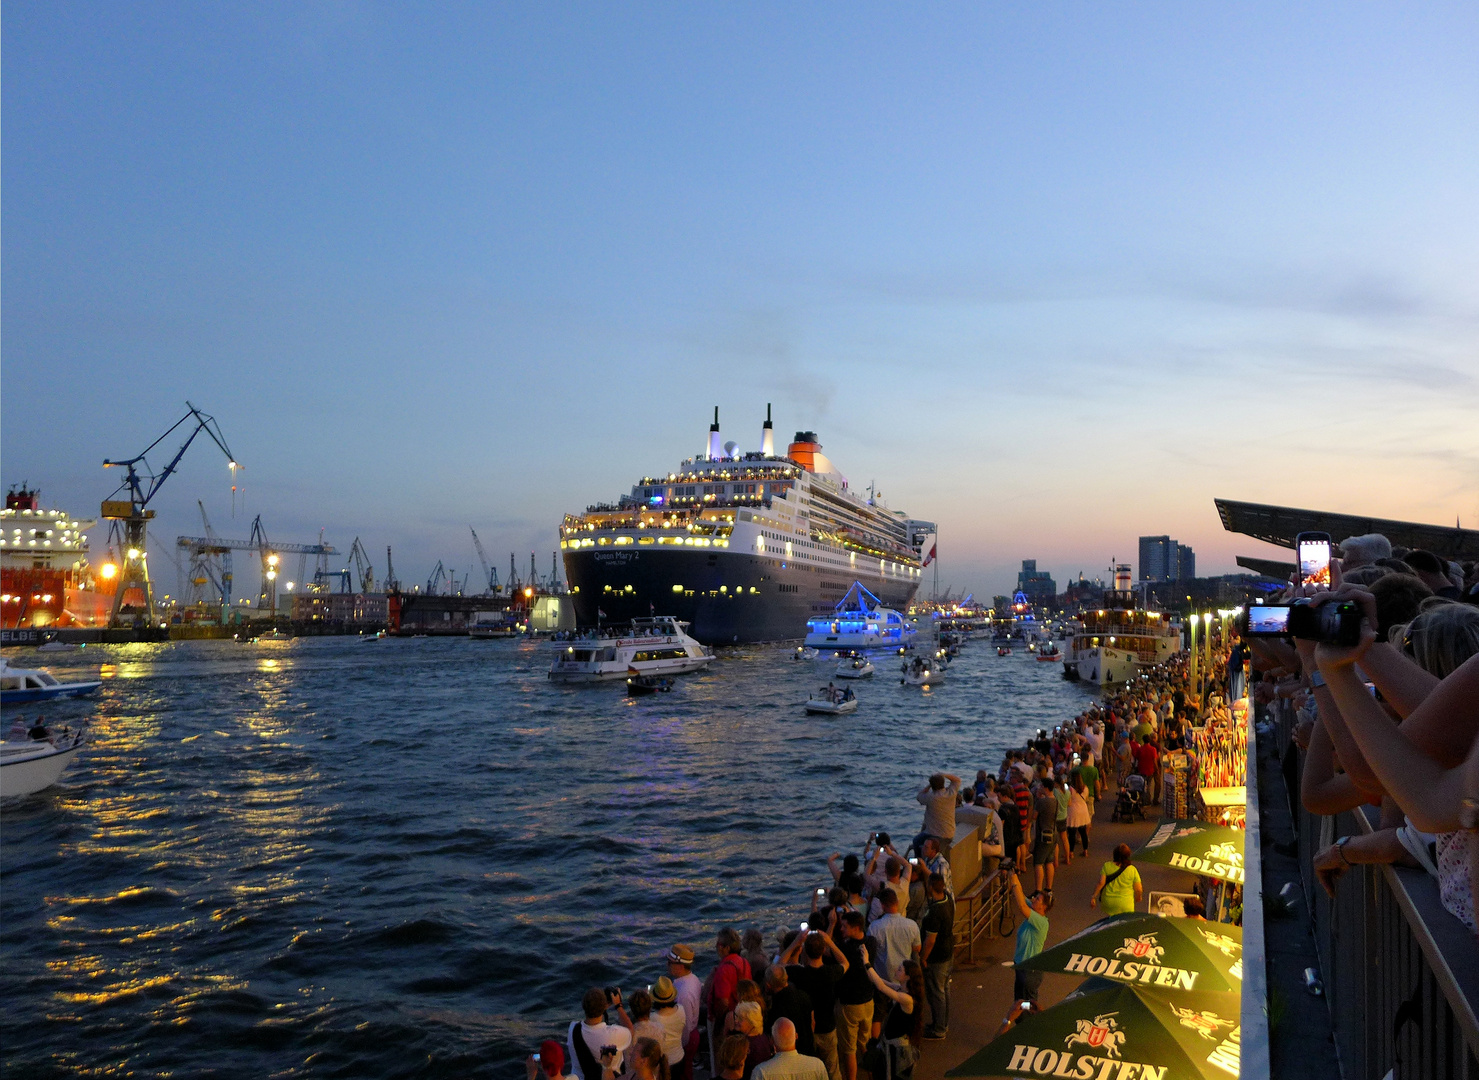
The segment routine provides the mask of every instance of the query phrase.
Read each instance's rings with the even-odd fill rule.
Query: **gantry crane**
[[[104,468],[123,467],[127,472],[124,480],[109,499],[103,501],[100,516],[109,522],[109,546],[120,565],[109,621],[109,626],[117,626],[124,598],[131,588],[138,588],[143,594],[145,619],[150,626],[154,621],[154,601],[147,565],[147,524],[156,514],[147,507],[168,478],[172,475],[186,451],[201,431],[205,431],[226,457],[233,476],[240,466],[227,446],[214,418],[203,413],[187,401],[187,413],[135,457],[123,460],[104,459]],[[184,442],[161,472],[154,473],[146,456],[178,429],[194,422]]]
[[[359,579],[361,593],[370,593],[374,591],[375,579],[373,569],[366,551],[359,538],[355,537],[350,550],[350,556]]]
[[[392,555],[392,547],[387,545],[387,569],[385,583],[385,590],[387,594],[399,592],[400,588],[400,584],[396,577],[393,566]]]
[[[249,540],[224,539],[213,535],[204,537],[179,536],[176,545],[190,550],[193,557],[209,554],[220,555],[225,565],[229,568],[229,552],[240,550],[257,552],[261,563],[261,583],[258,602],[260,610],[275,611],[276,602],[276,581],[282,554],[316,555],[322,558],[339,554],[332,546],[322,542],[317,544],[273,543],[268,540],[259,514],[253,521]],[[222,620],[226,620],[230,599],[230,579],[229,570],[222,575]]]

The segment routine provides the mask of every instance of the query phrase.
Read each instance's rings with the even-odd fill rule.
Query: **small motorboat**
[[[386,637],[386,630],[380,630],[373,633],[364,635],[360,638],[362,642],[370,642],[382,640]]]
[[[256,637],[255,640],[259,642],[270,642],[291,640],[291,635],[280,630],[274,629]]]
[[[9,704],[49,700],[58,698],[77,697],[92,693],[100,687],[101,681],[73,682],[61,682],[44,669],[27,669],[12,667],[5,659],[0,659],[0,703]]]
[[[997,651],[998,656],[1008,656],[1012,655],[1012,650],[1010,646],[998,646]]]
[[[802,646],[797,648],[794,658],[796,660],[816,660],[820,655],[820,650],[813,647]]]
[[[632,674],[626,681],[626,692],[628,696],[641,696],[659,692],[671,692],[673,681],[665,677],[653,675]]]
[[[805,704],[805,711],[810,714],[842,715],[855,712],[858,707],[858,700],[850,688],[840,688],[830,684],[819,689],[820,697],[814,695],[810,696]]]
[[[53,786],[76,756],[85,741],[84,733],[64,730],[39,738],[26,734],[9,737],[0,743],[0,797],[9,798],[30,795]]]
[[[861,657],[855,657],[851,659],[844,659],[838,663],[835,674],[837,678],[850,679],[858,679],[870,677],[875,673],[874,665],[865,658]]]
[[[902,667],[901,685],[924,686],[935,684],[944,681],[945,675],[943,667],[916,657]]]
[[[37,652],[44,653],[73,652],[78,650],[81,646],[77,644],[59,641],[55,639],[51,639],[37,646]]]
[[[1038,651],[1036,658],[1038,662],[1054,662],[1062,659],[1062,655],[1060,650],[1056,643],[1049,642]]]

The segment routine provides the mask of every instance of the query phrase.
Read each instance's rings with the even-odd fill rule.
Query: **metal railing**
[[[1479,999],[1479,941],[1442,906],[1436,881],[1424,871],[1388,865],[1357,864],[1340,879],[1334,899],[1329,898],[1313,874],[1312,857],[1335,837],[1371,833],[1378,828],[1375,810],[1366,807],[1328,818],[1304,811],[1297,790],[1290,793],[1298,829],[1299,865],[1305,893],[1310,899],[1315,939],[1344,1080],[1380,1080],[1390,1074],[1397,1080],[1479,1080],[1479,1023],[1474,1012]],[[1295,716],[1285,701],[1270,710],[1275,724],[1275,745],[1282,756],[1290,744]]]

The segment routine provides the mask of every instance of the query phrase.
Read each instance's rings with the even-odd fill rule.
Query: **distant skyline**
[[[0,46],[0,475],[40,487],[45,501],[91,517],[116,480],[101,459],[133,456],[183,413],[187,398],[217,418],[243,469],[234,520],[229,475],[215,447],[198,443],[158,499],[152,571],[171,587],[175,573],[158,549],[199,530],[198,497],[221,535],[244,535],[259,511],[275,540],[366,544],[380,573],[389,543],[403,582],[424,582],[435,562],[474,568],[469,523],[506,574],[509,551],[547,571],[559,519],[701,451],[715,403],[727,438],[752,448],[770,401],[779,442],[810,428],[857,488],[874,481],[892,506],[941,523],[941,584],[985,596],[1009,590],[1025,557],[1063,583],[1136,558],[1138,536],[1167,534],[1194,548],[1200,575],[1233,572],[1235,555],[1277,551],[1221,530],[1214,496],[1443,524],[1479,522],[1479,11],[1472,4],[1073,8],[828,6],[614,7],[9,3]]]

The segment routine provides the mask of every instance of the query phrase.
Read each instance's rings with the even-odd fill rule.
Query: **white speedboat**
[[[858,700],[850,688],[841,688],[829,685],[821,688],[817,693],[821,696],[811,695],[805,704],[805,712],[815,714],[841,715],[855,712],[858,707]]]
[[[57,640],[49,640],[37,646],[36,652],[43,653],[74,652],[81,647],[77,644],[65,642]]]
[[[715,658],[713,650],[689,636],[687,623],[672,617],[633,619],[627,630],[599,630],[561,642],[547,677],[554,681],[589,682],[625,679],[634,674],[672,676],[698,671],[708,666]]]
[[[796,660],[817,660],[821,654],[819,649],[801,646],[797,648],[794,658]]]
[[[292,635],[277,629],[274,629],[255,637],[256,642],[265,642],[286,641],[291,640]]]
[[[912,643],[918,632],[898,611],[884,607],[880,600],[855,580],[830,617],[819,617],[808,620],[808,632],[803,646],[820,649],[844,651],[906,647]]]
[[[836,678],[847,679],[858,679],[870,677],[875,673],[874,665],[863,657],[855,657],[850,659],[843,659],[838,664],[835,672]]]
[[[85,738],[81,732],[65,732],[42,739],[33,739],[27,736],[7,739],[0,743],[0,797],[7,798],[31,795],[54,785],[82,747]]]
[[[925,686],[937,684],[944,681],[945,675],[943,667],[931,661],[927,661],[922,658],[916,657],[902,666],[901,684],[913,686]]]
[[[12,667],[5,659],[0,659],[0,703],[14,704],[80,696],[92,693],[100,687],[101,681],[71,682],[61,682],[44,669],[27,669]]]

